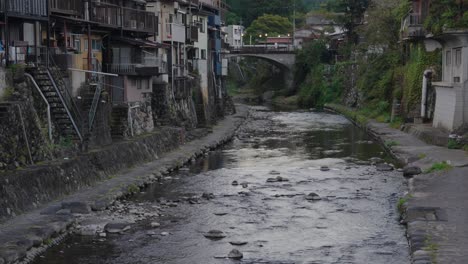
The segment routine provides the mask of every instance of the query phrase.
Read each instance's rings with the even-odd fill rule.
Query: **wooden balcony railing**
[[[82,16],[83,14],[83,1],[79,0],[49,0],[49,1],[51,12],[58,13],[74,15],[78,16]]]
[[[0,0],[0,12],[5,12],[8,3],[8,12],[9,16],[18,16],[28,18],[39,19],[44,20],[48,19],[47,0]]]
[[[156,17],[153,13],[142,10],[124,8],[122,9],[123,17],[123,28],[132,30],[136,30],[148,32],[154,32],[156,27],[156,23],[157,21]]]
[[[120,8],[119,6],[109,5],[101,5],[93,4],[93,6],[90,13],[90,20],[94,22],[96,22],[113,27],[121,27],[122,23]]]

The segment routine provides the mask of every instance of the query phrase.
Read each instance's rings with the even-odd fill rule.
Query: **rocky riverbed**
[[[104,211],[81,216],[72,236],[37,259],[36,263],[204,263],[333,263],[409,263],[409,252],[404,227],[400,225],[396,205],[407,189],[402,173],[394,168],[392,159],[362,131],[341,116],[319,112],[276,112],[264,107],[256,107],[234,141],[222,149],[210,152],[207,156],[168,176],[159,176],[158,181],[136,196],[118,201]]]

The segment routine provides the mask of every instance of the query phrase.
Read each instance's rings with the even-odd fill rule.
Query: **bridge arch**
[[[290,91],[294,89],[294,76],[293,71],[296,59],[295,54],[291,52],[259,53],[238,52],[236,53],[232,53],[224,54],[224,58],[243,57],[247,57],[256,58],[267,61],[282,70],[284,74],[286,89]]]

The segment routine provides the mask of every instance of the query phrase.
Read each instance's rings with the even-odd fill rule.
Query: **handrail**
[[[83,124],[83,118],[78,108],[74,102],[72,96],[66,87],[60,90],[62,90],[66,96],[67,101],[64,101],[71,107],[70,111],[71,110],[75,116],[73,117],[77,119],[80,124]],[[53,65],[48,67],[48,71],[53,70],[53,73],[59,77],[63,82],[65,82],[65,78],[61,72],[59,71],[61,70],[55,70],[59,68],[56,64],[51,54],[49,52],[49,63]],[[65,83],[62,84],[66,85]]]
[[[52,141],[53,140],[52,135],[52,128],[51,113],[51,109],[50,105],[45,96],[39,87],[33,76],[27,73],[24,73],[25,76],[29,78],[32,82],[34,86],[40,94],[44,102],[46,103],[47,107],[48,128],[49,139]]]
[[[47,73],[63,105],[71,121],[73,126],[77,133],[79,137],[81,142],[83,142],[83,138],[81,134],[81,132],[76,123],[63,97],[54,79],[51,74],[49,69],[47,69]]]

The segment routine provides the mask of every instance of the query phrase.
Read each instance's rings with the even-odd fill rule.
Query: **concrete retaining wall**
[[[119,143],[70,159],[65,159],[61,162],[56,162],[0,174],[0,222],[29,210],[37,208],[41,205],[77,191],[112,176],[120,170],[139,165],[157,159],[160,154],[174,149],[185,142],[185,134],[183,129],[175,128],[165,128],[144,137]]]

